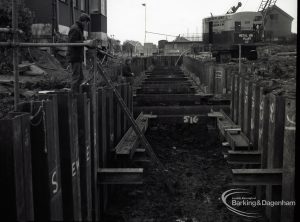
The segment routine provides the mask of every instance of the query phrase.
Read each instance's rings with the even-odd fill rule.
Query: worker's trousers
[[[73,62],[71,63],[72,69],[72,76],[71,89],[73,93],[79,93],[79,89],[80,85],[82,82],[84,78],[83,76],[82,63],[83,62]]]

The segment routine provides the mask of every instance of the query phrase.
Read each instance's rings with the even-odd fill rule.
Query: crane
[[[262,22],[263,20],[261,28],[263,35],[263,41],[264,39],[264,30],[266,19],[267,16],[269,11],[268,8],[274,6],[276,4],[277,0],[262,0],[260,5],[258,9],[258,12],[261,12],[262,16]]]
[[[266,9],[276,4],[277,0],[262,0],[260,5],[258,9],[258,12],[266,12]]]
[[[241,1],[240,3],[239,1],[237,6],[235,6],[231,7],[227,12],[226,14],[231,14],[236,12],[242,5]]]

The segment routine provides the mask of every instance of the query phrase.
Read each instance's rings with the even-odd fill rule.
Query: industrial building
[[[89,29],[85,29],[84,35],[86,36],[90,35],[93,39],[94,38],[100,39],[103,46],[107,47],[108,43],[107,38],[107,0],[45,0],[41,1],[31,0],[25,0],[25,5],[35,14],[34,20],[34,24],[32,25],[32,29],[33,39],[36,41],[46,41],[51,42],[58,38],[65,39],[68,33],[70,26],[77,20],[81,13],[86,13],[90,15],[92,20]]]

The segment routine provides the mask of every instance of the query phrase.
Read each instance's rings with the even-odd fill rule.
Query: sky
[[[211,15],[223,15],[233,6],[237,5],[239,1],[242,3],[242,7],[237,11],[257,11],[262,0],[107,0],[108,34],[108,36],[122,41],[129,40],[133,40],[141,42],[143,45],[145,36],[145,7],[141,4],[146,3],[146,29],[148,32],[152,32],[171,35],[172,36],[158,35],[147,33],[146,38],[146,42],[151,42],[155,44],[162,39],[166,39],[169,41],[173,41],[175,36],[185,34],[190,36],[194,33],[202,33],[202,19]],[[292,16],[294,19],[292,23],[292,32],[297,33],[297,0],[277,0],[276,5]]]

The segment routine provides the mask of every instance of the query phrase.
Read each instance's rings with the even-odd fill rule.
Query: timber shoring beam
[[[232,170],[233,176],[233,185],[245,185],[250,186],[255,185],[253,186],[260,185],[281,185],[282,183],[282,169],[234,169]]]
[[[219,110],[221,109],[225,110],[229,112],[229,105],[196,105],[192,106],[138,106],[134,108],[134,112],[137,114],[141,112],[145,113],[146,114],[151,114],[159,116],[180,115],[184,116],[185,115],[207,115],[211,110],[211,109],[215,110]]]
[[[130,155],[131,156],[135,153],[131,152],[138,146],[139,139],[132,127],[130,127],[120,141],[115,148],[115,151],[117,155]],[[140,129],[143,133],[147,130],[148,124],[148,118],[145,118],[141,112],[140,115],[137,117],[136,122]]]
[[[260,165],[261,161],[261,153],[257,151],[238,151],[230,150],[226,153],[227,157],[226,158],[228,163],[231,164],[251,164]]]
[[[141,168],[102,168],[98,169],[98,184],[104,185],[105,184],[143,184],[143,169]]]

